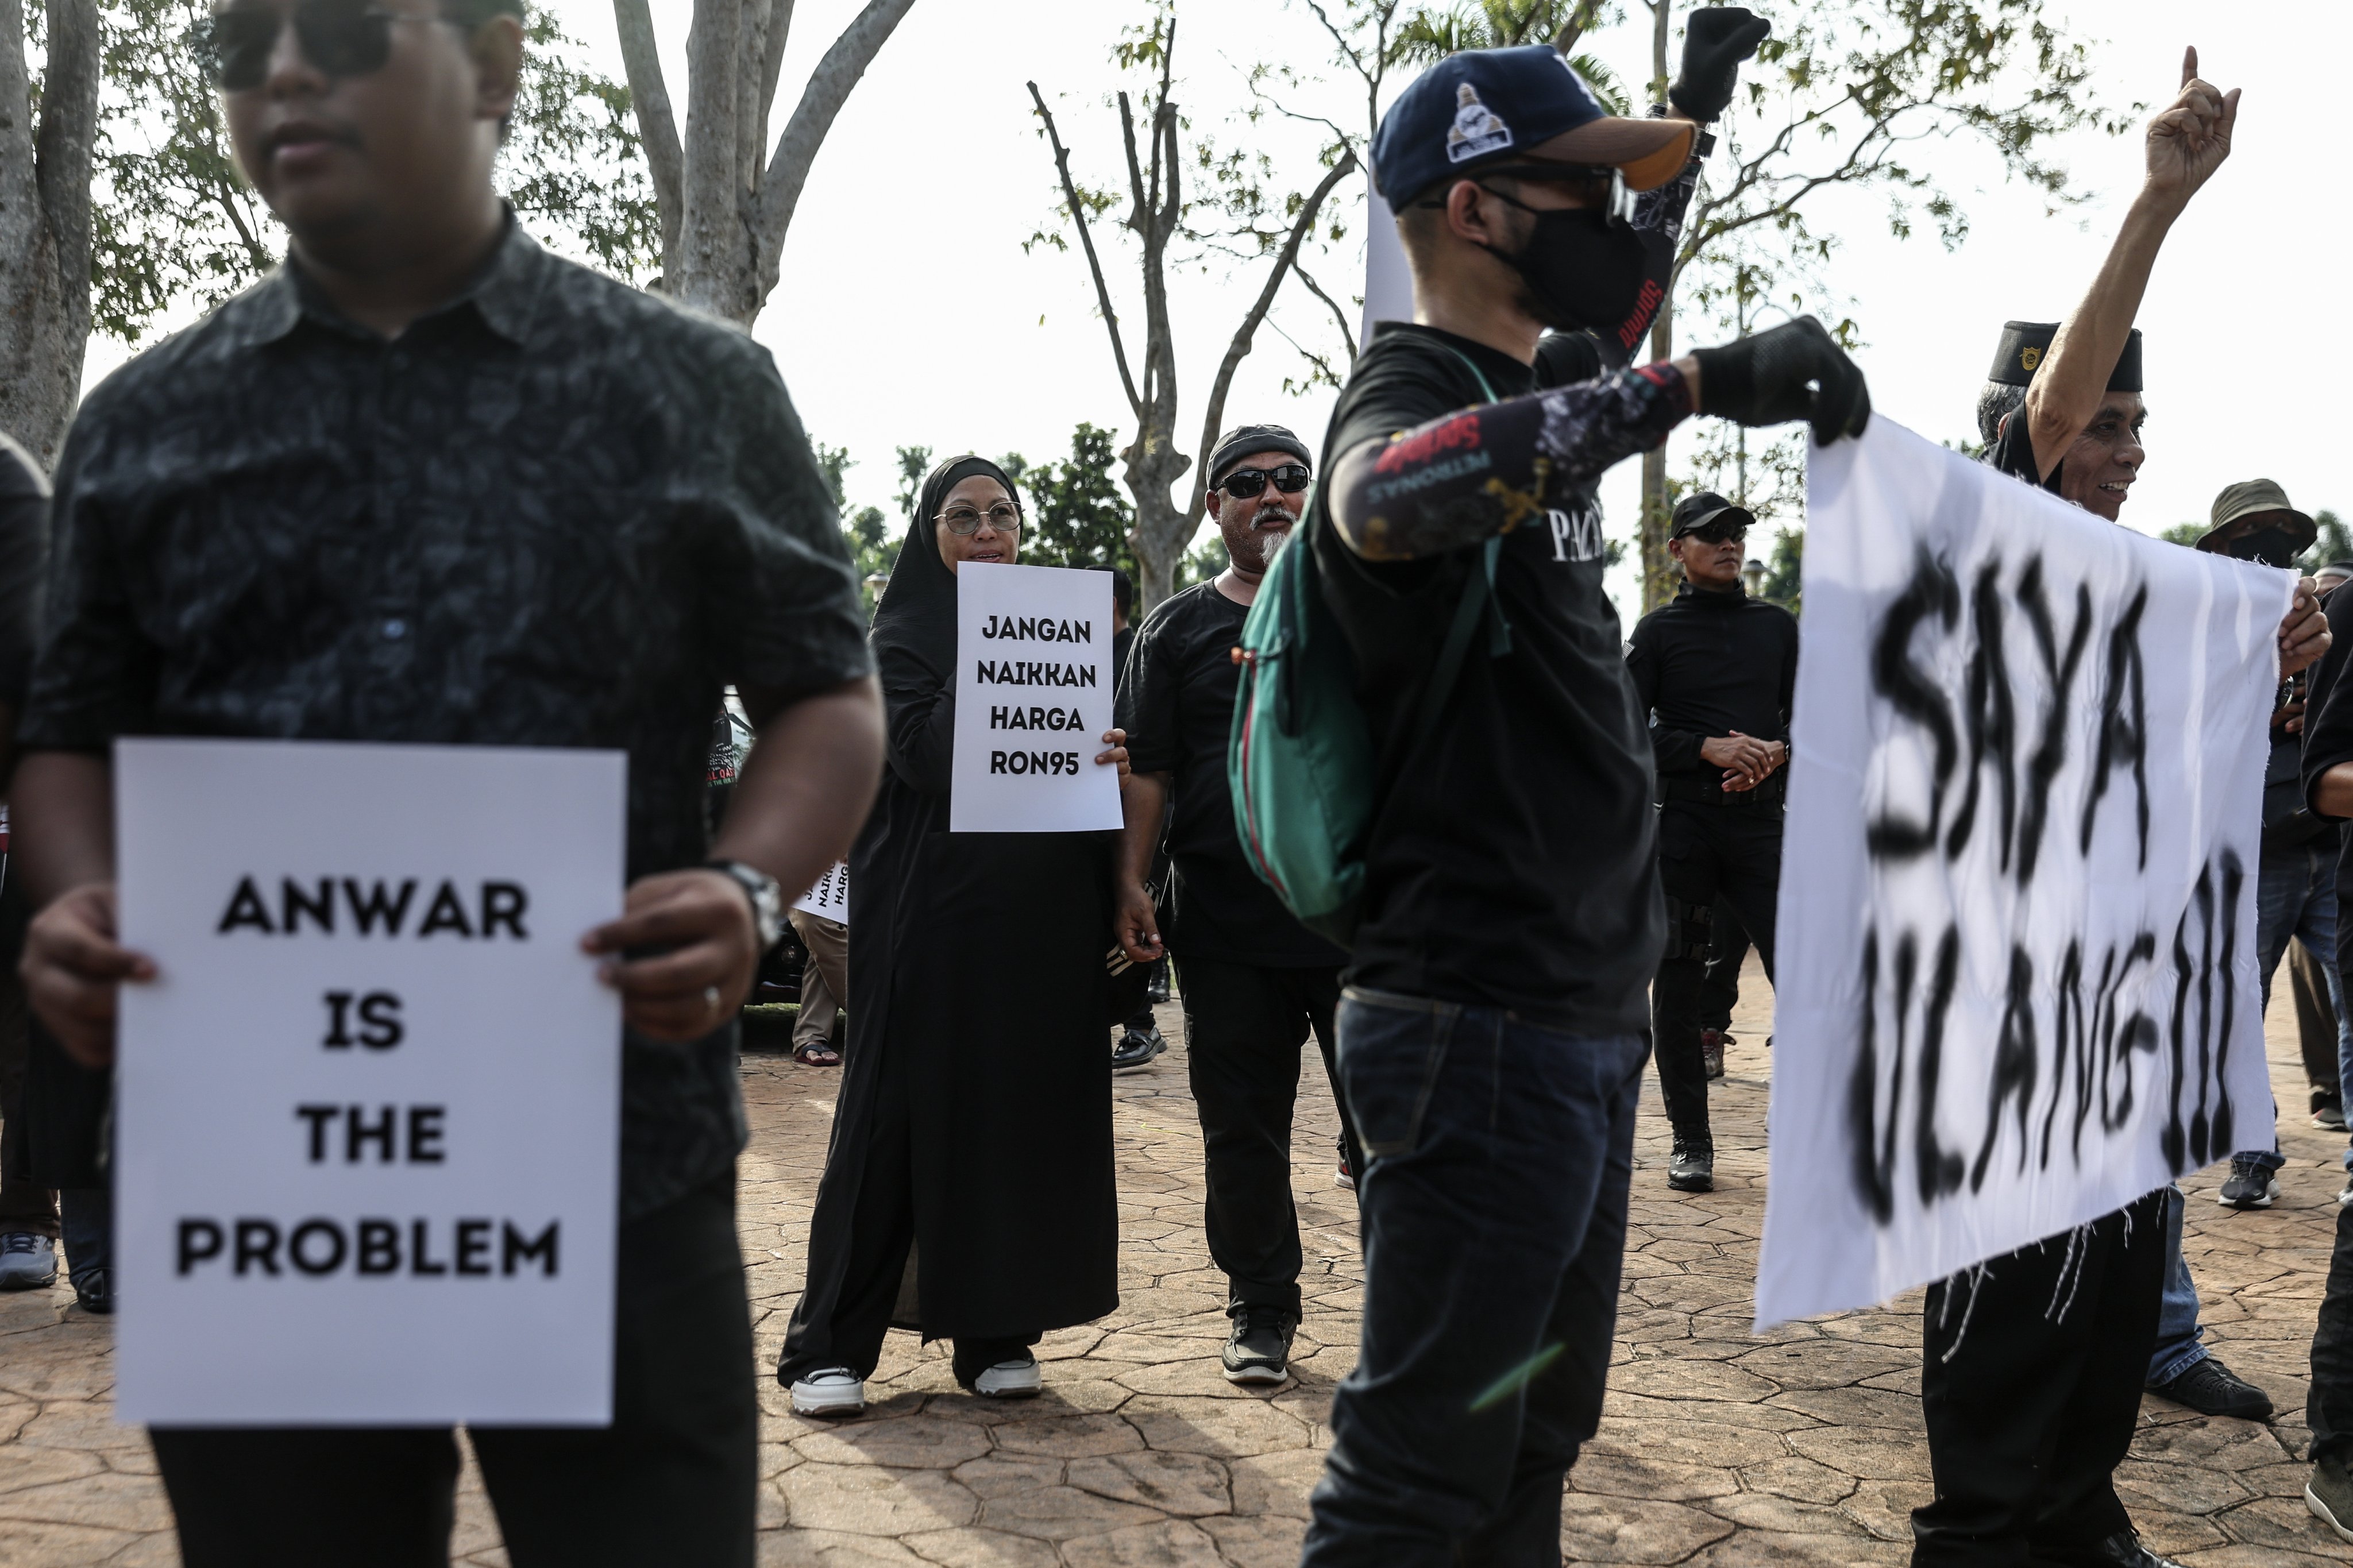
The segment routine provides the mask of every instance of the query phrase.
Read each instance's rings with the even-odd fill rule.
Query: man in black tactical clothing
[[[1626,657],[1641,709],[1648,713],[1659,781],[1660,868],[1668,919],[1667,945],[1651,992],[1653,1050],[1674,1139],[1667,1184],[1678,1191],[1711,1191],[1713,1158],[1702,1036],[1712,916],[1719,899],[1731,906],[1772,976],[1788,729],[1797,670],[1798,623],[1785,609],[1747,596],[1739,576],[1753,514],[1710,492],[1686,496],[1673,511],[1669,548],[1686,579],[1675,598],[1638,623]]]

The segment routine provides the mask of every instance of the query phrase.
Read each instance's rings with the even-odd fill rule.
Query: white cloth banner
[[[1813,448],[1810,461],[1804,613],[1780,899],[1768,1203],[1757,1300],[1761,1324],[1866,1305],[2099,1217],[2191,1168],[2274,1142],[2254,952],[2261,791],[2276,668],[2275,635],[2294,591],[2291,574],[2191,551],[2111,524],[1879,417],[1862,439]]]
[[[849,879],[846,863],[837,861],[826,873],[819,881],[792,905],[794,910],[808,913],[846,926],[849,922]]]
[[[964,562],[958,572],[958,654],[950,828],[951,832],[1079,832],[1122,827],[1116,766],[1095,763],[1113,719],[1112,576],[1105,572]]]
[[[617,1000],[578,939],[622,910],[627,757],[617,752],[138,739],[115,751],[121,936],[157,961],[158,979],[122,989],[117,1106],[118,1417],[128,1422],[297,1425],[499,1423],[602,1425],[610,1419],[621,1029]]]

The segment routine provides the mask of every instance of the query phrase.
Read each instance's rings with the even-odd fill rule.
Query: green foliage
[[[2319,531],[2315,544],[2297,563],[2299,570],[2308,575],[2331,562],[2353,561],[2353,527],[2348,527],[2334,510],[2324,510],[2312,514]]]
[[[2188,547],[2194,547],[2198,540],[2210,531],[2208,523],[2189,521],[2172,525],[2161,531],[2158,537],[2170,542]]]
[[[867,507],[853,511],[849,505],[844,484],[847,470],[856,465],[846,449],[811,441],[819,468],[839,517],[843,539],[852,559],[867,613],[871,620],[880,588],[867,580],[879,575],[886,579],[892,563],[892,542],[888,536],[888,520],[880,508]]]
[[[1767,573],[1760,590],[1760,597],[1782,605],[1795,614],[1801,610],[1802,559],[1805,534],[1802,527],[1777,529],[1772,552],[1767,558]]]
[[[999,461],[1024,490],[1025,527],[1018,557],[1023,564],[1071,567],[1117,567],[1135,581],[1137,571],[1131,538],[1134,521],[1134,509],[1113,475],[1117,455],[1113,432],[1082,421],[1072,434],[1070,458],[1059,463],[1050,461],[1032,467],[1018,455],[1008,455]]]
[[[1618,19],[1619,8],[1587,0],[1461,0],[1441,10],[1421,5],[1404,16],[1394,36],[1392,60],[1420,68],[1462,50],[1554,42],[1567,34],[1572,39],[1597,25]],[[1572,53],[1568,62],[1610,113],[1623,116],[1630,112],[1629,95],[1613,72],[1595,56]]]
[[[189,28],[213,8],[210,0],[102,0],[102,92],[92,198],[94,330],[126,342],[138,342],[163,311],[183,300],[206,309],[247,287],[275,267],[286,236],[235,165],[216,95],[200,77],[186,42]],[[545,14],[527,21],[524,70],[501,164],[508,198],[540,236],[630,282],[650,274],[659,261],[660,228],[626,87],[578,66],[582,47]]]
[[[1229,563],[1229,557],[1221,535],[1212,531],[1183,557],[1174,574],[1172,591],[1178,591],[1215,578],[1224,571]]]

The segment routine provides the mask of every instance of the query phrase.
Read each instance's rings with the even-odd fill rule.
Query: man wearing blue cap
[[[1662,950],[1650,745],[1607,596],[1596,482],[1698,410],[1754,425],[1808,419],[1820,441],[1862,431],[1869,407],[1862,375],[1811,319],[1699,354],[1538,392],[1538,341],[1546,327],[1593,332],[1608,363],[1623,363],[1659,306],[1704,136],[1768,26],[1737,6],[1692,12],[1681,77],[1649,121],[1611,119],[1556,53],[1544,47],[1467,52],[1440,63],[1399,97],[1374,139],[1374,180],[1395,211],[1415,284],[1415,321],[1377,325],[1337,404],[1304,541],[1347,645],[1377,746],[1410,735],[1365,845],[1361,917],[1337,1023],[1342,1087],[1369,1160],[1360,1177],[1366,1276],[1359,1363],[1336,1393],[1329,1467],[1315,1491],[1303,1562],[1314,1567],[1558,1563],[1563,1479],[1599,1421],[1620,1279],[1650,979]],[[1484,622],[1425,733],[1419,710],[1450,623],[1468,612]]]

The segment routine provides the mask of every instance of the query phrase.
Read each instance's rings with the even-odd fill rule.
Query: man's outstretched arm
[[[2137,315],[2157,256],[2170,228],[2197,191],[2229,155],[2241,90],[2223,93],[2198,77],[2196,49],[2186,52],[2179,96],[2147,128],[2145,179],[2098,273],[2083,300],[2061,327],[2029,391],[2024,410],[2040,478],[2048,478],[2098,412]]]

